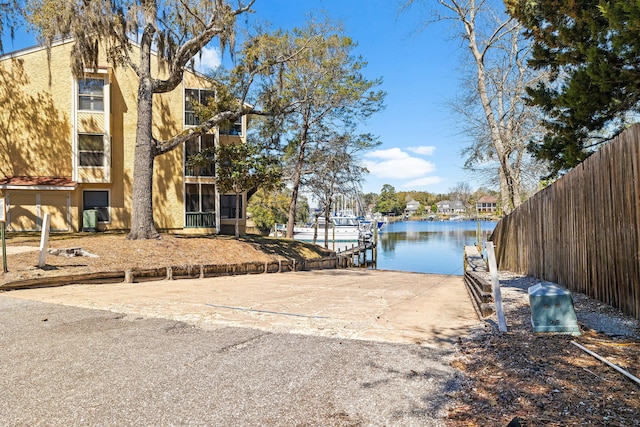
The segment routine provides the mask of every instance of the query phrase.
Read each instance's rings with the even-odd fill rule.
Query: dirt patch
[[[19,280],[50,276],[164,267],[210,264],[228,264],[250,262],[265,262],[283,259],[294,259],[299,261],[305,258],[310,259],[329,256],[330,252],[318,247],[301,242],[252,236],[244,237],[239,240],[226,236],[186,237],[164,234],[159,239],[149,240],[127,240],[125,234],[97,233],[93,234],[52,235],[49,246],[55,250],[80,249],[96,257],[78,256],[69,257],[47,254],[45,269],[38,268],[39,251],[24,252],[7,256],[8,272],[0,275],[0,284]],[[30,246],[39,247],[39,234],[8,236],[7,246]]]
[[[537,279],[501,273],[501,286],[508,329],[508,333],[500,333],[497,328],[495,315],[459,343],[459,352],[452,365],[464,373],[463,388],[451,395],[454,399],[447,426],[505,426],[517,416],[523,426],[640,426],[640,386],[605,364],[570,343],[575,341],[600,355],[636,376],[640,376],[640,333],[638,321],[623,314],[618,310],[580,294],[572,295],[582,335],[577,337],[560,334],[535,334],[531,328],[527,288],[537,283]]]

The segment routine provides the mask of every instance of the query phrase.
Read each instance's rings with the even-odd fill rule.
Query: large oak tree
[[[153,168],[155,158],[179,146],[189,139],[205,132],[225,121],[234,119],[247,111],[242,99],[233,103],[224,102],[213,110],[213,114],[199,126],[183,132],[167,140],[159,140],[152,134],[152,115],[154,94],[166,93],[178,87],[190,62],[208,43],[217,38],[223,49],[235,41],[234,30],[236,18],[249,10],[255,0],[235,3],[223,0],[41,0],[34,0],[28,4],[29,10],[27,17],[38,30],[40,39],[49,46],[56,38],[73,36],[72,67],[75,76],[82,76],[84,70],[96,67],[100,48],[104,48],[108,60],[115,66],[130,67],[138,77],[137,124],[135,148],[131,229],[128,238],[133,239],[157,238],[158,234],[153,221],[152,190]],[[152,74],[152,62],[155,53],[165,70],[161,77]],[[229,97],[221,97],[227,102]]]
[[[2,41],[2,37],[5,33],[8,30],[12,39],[13,39],[17,21],[16,18],[19,14],[22,5],[20,4],[18,0],[0,0],[0,54],[5,50]]]

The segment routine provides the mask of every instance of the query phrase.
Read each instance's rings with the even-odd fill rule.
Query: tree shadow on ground
[[[267,254],[278,256],[299,261],[303,259],[310,259],[326,257],[330,256],[333,252],[319,246],[304,242],[299,241],[265,237],[257,235],[247,235],[240,240],[253,245],[258,249]]]

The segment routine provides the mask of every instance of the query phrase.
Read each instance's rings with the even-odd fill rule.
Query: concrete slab
[[[461,276],[452,276],[373,270],[320,270],[308,272],[248,275],[216,278],[150,282],[129,284],[77,285],[6,292],[3,296],[94,309],[103,309],[138,317],[171,319],[186,322],[207,329],[216,329],[224,327],[245,327],[277,333],[294,333],[329,337],[402,343],[412,343],[427,346],[445,346],[453,342],[478,321]]]

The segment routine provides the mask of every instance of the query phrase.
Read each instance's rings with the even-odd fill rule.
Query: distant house
[[[458,214],[466,212],[466,208],[463,202],[459,200],[453,201],[445,200],[436,203],[437,207],[438,213],[445,214]]]
[[[457,200],[453,202],[453,213],[457,214],[466,212],[466,207],[462,201],[458,200]]]
[[[404,210],[404,215],[408,217],[416,214],[420,206],[420,202],[417,201],[412,199],[412,200],[408,202]]]
[[[476,203],[476,209],[478,213],[495,213],[497,210],[497,203],[498,199],[494,196],[482,196]]]
[[[452,202],[448,200],[444,200],[436,203],[438,213],[446,214],[452,212]]]

